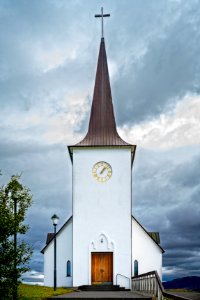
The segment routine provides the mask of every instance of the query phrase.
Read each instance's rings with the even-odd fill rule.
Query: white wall
[[[160,248],[158,246],[144,230],[132,217],[132,249],[133,253],[132,257],[133,271],[133,277],[134,275],[134,260],[138,260],[138,274],[140,274],[156,270],[162,282],[162,252]]]
[[[72,275],[71,277],[67,277],[67,271],[66,264],[69,259],[71,262],[71,268],[72,266],[72,219],[71,219],[62,230],[58,233],[57,238],[57,286],[72,286]],[[53,286],[54,284],[54,242],[52,241],[47,247],[45,250],[44,255],[44,285],[47,286]]]
[[[54,252],[53,243],[52,243],[48,245],[49,246],[45,249],[44,256],[44,285],[47,286],[53,286],[53,274],[54,262],[54,258],[53,254]]]
[[[131,278],[131,184],[131,148],[105,148],[100,149],[98,148],[75,148],[73,151],[73,262],[73,286],[77,286],[85,284],[91,284],[91,252],[96,251],[112,251],[114,258],[114,284],[116,281],[116,274],[119,273]],[[104,161],[108,163],[112,166],[112,177],[108,181],[103,183],[96,181],[92,175],[92,169],[95,163],[100,161]],[[99,243],[102,233],[105,237],[105,242],[104,246]]]

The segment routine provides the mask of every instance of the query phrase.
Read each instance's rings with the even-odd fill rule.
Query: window
[[[71,275],[71,263],[68,259],[67,264],[67,277],[70,277]]]
[[[138,262],[136,259],[134,262],[134,276],[137,277],[138,275]]]

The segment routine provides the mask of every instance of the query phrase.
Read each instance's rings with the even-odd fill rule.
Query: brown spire
[[[104,38],[101,38],[100,48],[97,67],[95,84],[94,89],[93,99],[90,117],[88,132],[84,139],[79,143],[75,146],[101,146],[107,145],[112,146],[116,145],[118,146],[129,145],[124,141],[120,138],[117,132],[113,107],[111,91],[108,69]]]

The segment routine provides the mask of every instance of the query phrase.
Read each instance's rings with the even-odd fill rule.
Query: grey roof
[[[160,244],[160,237],[159,232],[148,232],[150,236],[154,239],[157,244]]]
[[[55,234],[53,233],[48,233],[47,235],[46,244],[49,244],[52,239],[53,239]]]

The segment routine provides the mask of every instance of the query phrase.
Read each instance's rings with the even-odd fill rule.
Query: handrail
[[[157,272],[158,271],[152,271],[150,272],[144,273],[134,277],[132,277],[132,279],[137,278],[139,278],[151,275],[155,275],[157,282],[162,292],[164,292],[164,288],[161,281],[159,276]]]
[[[129,283],[129,290],[131,287],[131,279],[128,277],[119,273],[117,274],[116,275],[116,285],[117,283],[118,276],[121,276],[127,279],[128,279]]]
[[[170,299],[179,300],[189,300],[191,299],[182,296],[174,295],[165,291],[157,271],[152,271],[150,272],[144,273],[137,276],[132,277],[132,281],[134,284],[134,282],[139,280],[139,285],[136,284],[134,288],[134,290],[141,292],[144,292],[144,288],[146,293],[152,294],[152,285],[153,283],[153,293],[157,300],[163,299],[163,297],[166,297]],[[157,288],[155,285],[154,287],[154,282],[152,283],[152,279],[153,279],[155,278],[157,284]],[[139,287],[137,290],[136,286],[140,286]],[[148,291],[148,289],[149,285],[150,287]],[[144,280],[144,282],[141,281]]]

